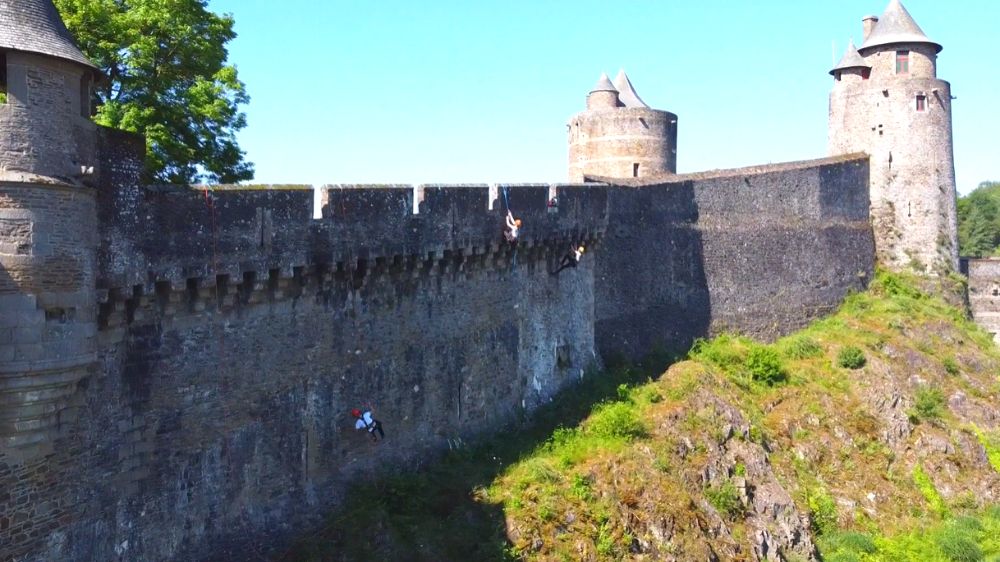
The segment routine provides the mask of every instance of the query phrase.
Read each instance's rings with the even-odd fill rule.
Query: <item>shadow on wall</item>
[[[695,338],[708,334],[711,318],[710,295],[705,273],[703,239],[697,225],[699,213],[692,181],[661,187],[611,187],[608,194],[609,226],[595,265],[595,336],[597,347],[607,362],[620,358],[638,360],[652,350],[673,353],[682,353],[689,349]]]

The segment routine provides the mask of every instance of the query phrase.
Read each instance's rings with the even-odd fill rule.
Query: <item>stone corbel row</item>
[[[479,247],[440,249],[418,254],[359,257],[342,255],[336,262],[232,272],[229,267],[195,276],[151,275],[155,280],[150,284],[100,291],[98,295],[98,328],[104,332],[136,323],[144,324],[160,318],[207,313],[224,313],[258,305],[298,299],[310,295],[322,298],[332,290],[361,291],[380,280],[396,281],[444,276],[469,275],[482,271],[502,271],[511,269],[515,251],[508,243],[497,243]],[[591,247],[598,244],[603,232],[530,240],[522,240],[516,250],[518,264],[534,263],[549,258],[557,260],[574,244],[581,243]]]

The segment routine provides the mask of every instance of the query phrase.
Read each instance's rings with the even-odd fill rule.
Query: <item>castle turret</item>
[[[626,74],[621,69],[613,84],[604,73],[587,98],[587,109],[573,116],[567,125],[569,136],[569,181],[583,181],[586,176],[601,176],[621,178],[646,176],[676,172],[676,150],[677,116],[672,113],[651,108],[639,97]]]
[[[936,76],[936,58],[942,47],[928,38],[898,0],[891,0],[881,18],[864,18],[865,41],[856,51],[851,45],[841,62],[830,73],[836,78],[830,96],[829,151],[832,155],[863,151],[870,155],[871,210],[879,259],[888,265],[940,272],[955,270],[958,264],[957,245],[956,192],[954,174],[950,85]]]
[[[50,0],[0,0],[0,133],[0,451],[9,459],[45,451],[71,414],[70,406],[78,382],[86,376],[96,360],[96,316],[95,281],[97,234],[95,191],[89,184],[95,168],[96,128],[89,119],[91,87],[96,67],[78,50]]]

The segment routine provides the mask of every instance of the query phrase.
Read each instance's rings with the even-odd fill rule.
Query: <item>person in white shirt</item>
[[[384,433],[381,422],[373,417],[372,413],[369,409],[363,412],[356,408],[351,411],[352,415],[356,420],[355,426],[356,430],[367,430],[372,440],[377,441],[384,438]],[[375,435],[377,430],[378,436]]]
[[[515,219],[509,209],[506,218],[506,228],[504,232],[505,239],[512,245],[516,245],[518,240],[519,230],[522,224],[521,219]]]
[[[585,251],[585,247],[581,245],[571,247],[569,252],[563,256],[558,269],[553,272],[553,274],[557,274],[567,267],[577,267]]]

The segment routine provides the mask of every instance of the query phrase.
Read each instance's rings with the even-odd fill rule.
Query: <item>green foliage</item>
[[[103,72],[107,79],[98,84],[95,95],[97,110],[94,119],[98,124],[144,134],[147,140],[145,182],[150,183],[230,183],[252,179],[254,166],[244,160],[244,153],[238,146],[235,134],[246,125],[245,115],[238,108],[250,100],[234,66],[228,65],[226,44],[235,37],[233,16],[211,13],[205,0],[55,0],[55,4],[81,49]]]
[[[915,394],[915,401],[914,405],[908,412],[911,423],[918,423],[935,420],[942,418],[944,414],[945,397],[941,391],[935,387],[929,386],[925,386],[918,389]]]
[[[862,368],[866,364],[867,360],[862,350],[855,346],[846,346],[841,348],[837,355],[836,362],[839,367],[853,370]]]
[[[897,273],[881,269],[876,272],[875,278],[870,286],[870,290],[875,294],[879,294],[891,297],[904,297],[917,300],[925,298],[925,295],[916,287],[902,276]]]
[[[957,210],[959,226],[959,248],[961,256],[980,257],[996,255],[1000,238],[1000,182],[983,182],[973,191],[967,195],[959,198]]]
[[[742,503],[738,489],[731,480],[727,480],[720,485],[708,487],[704,490],[704,494],[708,502],[722,515],[731,519],[735,519],[743,514],[745,509]]]
[[[817,545],[824,562],[966,562],[993,561],[1000,560],[1000,507],[995,506],[976,516],[965,516],[945,521],[910,532],[889,537],[875,536],[853,532],[834,532],[817,537]]]
[[[877,552],[875,541],[870,535],[856,532],[830,532],[822,535],[817,539],[817,545],[825,562],[862,562],[866,556]]]
[[[942,360],[942,364],[946,372],[950,375],[954,376],[960,374],[960,368],[956,360],[952,357],[946,357]]]
[[[7,94],[6,92],[0,91],[0,104],[6,104],[8,100]]]
[[[772,347],[756,344],[750,347],[745,363],[745,367],[753,380],[771,386],[785,381],[787,376],[777,352]]]
[[[932,512],[942,517],[947,517],[949,513],[946,503],[937,490],[928,474],[924,470],[922,464],[918,463],[913,470],[912,477],[915,485],[925,499]]]
[[[626,402],[603,403],[596,407],[586,426],[587,433],[598,437],[611,438],[620,438],[629,439],[643,437],[648,433],[639,417],[634,405]]]
[[[984,431],[973,425],[973,429],[980,443],[985,449],[990,464],[997,473],[1000,473],[1000,430]]]
[[[781,351],[787,358],[800,360],[818,357],[823,354],[823,349],[815,339],[805,335],[797,335],[788,338],[782,342]]]
[[[809,508],[811,526],[814,532],[822,535],[836,530],[838,519],[835,500],[824,489],[816,488],[809,491],[807,495],[807,504]]]
[[[710,340],[700,338],[695,341],[688,355],[689,358],[713,365],[725,372],[731,373],[744,362],[748,340],[729,334],[722,334]]]

